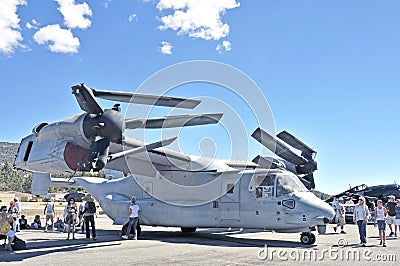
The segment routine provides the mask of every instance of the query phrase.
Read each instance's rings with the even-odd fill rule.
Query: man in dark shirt
[[[389,226],[391,232],[388,237],[395,236],[397,237],[396,215],[395,208],[396,204],[395,200],[395,196],[391,195],[390,195],[385,207],[387,208],[388,212],[387,223]],[[395,230],[394,231],[396,232],[393,233],[392,225],[394,225]]]

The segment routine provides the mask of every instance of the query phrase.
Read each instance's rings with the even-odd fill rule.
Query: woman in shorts
[[[378,206],[375,209],[374,226],[378,225],[379,235],[380,241],[380,245],[383,245],[381,246],[386,247],[385,240],[386,240],[385,235],[386,225],[386,221],[388,213],[387,209],[384,207],[383,206],[382,200],[378,200],[377,202]]]
[[[68,226],[68,230],[67,228],[68,235],[66,240],[69,240],[71,230],[73,239],[77,239],[75,237],[75,225],[77,221],[77,211],[78,209],[74,199],[72,198],[70,198],[68,202],[67,209],[66,207],[67,212],[66,221],[66,225]]]

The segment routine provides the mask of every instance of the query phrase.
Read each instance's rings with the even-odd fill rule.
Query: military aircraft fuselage
[[[99,202],[105,213],[118,224],[126,223],[130,197],[135,196],[142,211],[140,220],[142,224],[156,226],[171,226],[192,228],[201,227],[239,227],[274,230],[278,232],[309,232],[312,226],[326,224],[334,215],[331,207],[316,197],[304,187],[298,178],[288,171],[276,170],[261,174],[247,170],[243,172],[225,176],[212,185],[221,195],[209,201],[206,195],[193,193],[169,194],[162,192],[165,183],[156,178],[136,175],[114,180],[101,180],[94,178],[77,177],[73,180],[87,189]],[[195,180],[206,180],[209,173],[186,173],[187,182],[191,183],[190,179]]]

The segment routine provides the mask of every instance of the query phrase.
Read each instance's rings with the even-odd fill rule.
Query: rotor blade
[[[144,94],[123,92],[111,91],[106,91],[96,90],[92,89],[94,96],[105,99],[114,101],[140,104],[160,106],[173,107],[192,109],[196,107],[202,101],[197,100],[174,97],[166,96],[161,96]]]
[[[314,189],[315,187],[314,177],[312,173],[307,175],[306,175],[299,177],[301,176],[298,176],[299,178],[308,189]]]
[[[286,131],[282,131],[276,136],[291,146],[299,150],[309,154],[316,154],[316,151],[308,146],[300,140],[291,134]]]
[[[252,137],[254,138],[271,151],[273,152],[280,157],[296,165],[299,165],[306,164],[308,161],[304,158],[298,155],[293,152],[284,144],[260,128],[258,128],[253,132]]]
[[[309,181],[306,179],[302,177],[298,176],[299,179],[307,189],[309,189],[313,188],[311,185],[310,181]]]
[[[79,105],[82,110],[92,114],[99,114],[104,112],[103,110],[95,98],[93,94],[92,90],[83,83],[79,85],[72,86],[72,94],[74,94],[77,100]]]
[[[152,143],[147,145],[136,148],[131,149],[113,154],[110,157],[109,161],[111,161],[120,158],[124,156],[129,155],[140,153],[145,151],[149,151],[154,149],[169,145],[170,144],[177,139],[177,137],[173,137],[173,138],[168,139],[157,142]]]
[[[263,157],[259,155],[251,161],[259,165],[264,168],[271,169],[279,168],[282,167],[279,163],[275,162],[273,158],[265,157]]]
[[[144,128],[153,128],[151,129],[160,128],[171,128],[180,127],[201,125],[212,124],[218,123],[221,118],[223,114],[220,113],[215,114],[205,114],[185,115],[169,116],[157,118],[141,118],[125,119],[125,126],[127,129]]]

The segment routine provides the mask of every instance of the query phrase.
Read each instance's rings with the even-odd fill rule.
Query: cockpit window
[[[307,188],[299,181],[297,177],[288,175],[278,175],[277,179],[276,188],[277,197],[282,196],[280,195],[288,194],[294,192],[298,192],[307,191]]]
[[[274,196],[274,192],[275,180],[276,176],[274,175],[268,175],[266,176],[259,176],[258,184],[255,191],[256,195],[256,198],[267,198],[272,197]]]

